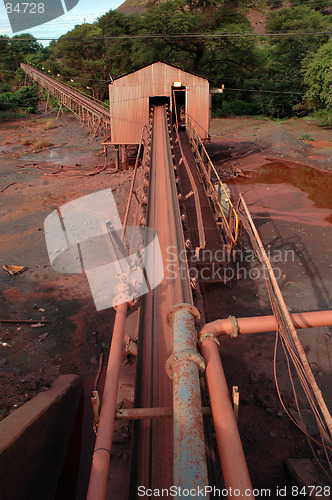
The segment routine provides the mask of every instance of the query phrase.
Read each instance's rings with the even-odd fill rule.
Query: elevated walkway
[[[22,62],[21,67],[28,77],[46,90],[46,92],[56,98],[60,107],[60,111],[63,106],[71,110],[80,120],[82,124],[86,124],[89,128],[94,136],[101,135],[109,135],[111,126],[109,109],[105,107],[104,103],[83,93],[73,89],[61,82]]]
[[[194,249],[200,247],[199,230],[198,219],[196,213],[195,197],[187,171],[183,161],[178,161],[181,155],[179,146],[174,135],[174,151],[176,162],[179,166],[177,170],[177,175],[180,180],[183,195],[180,201],[185,210],[185,216],[186,218],[184,222],[190,242],[190,248],[188,262],[191,277],[200,282],[219,282],[224,280],[224,268],[225,260],[227,256],[226,247],[219,229],[209,200],[201,178],[191,146],[189,139],[185,131],[179,131],[179,138],[181,142],[182,151],[190,170],[197,189],[202,216],[205,239],[205,247],[201,248],[197,256]]]

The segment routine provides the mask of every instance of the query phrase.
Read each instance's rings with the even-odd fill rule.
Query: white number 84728
[[[6,3],[5,7],[8,14],[13,13],[15,12],[19,14],[21,13],[24,14],[40,14],[44,13],[45,9],[44,3],[29,3],[21,2],[23,3],[18,3],[14,4],[10,3]]]

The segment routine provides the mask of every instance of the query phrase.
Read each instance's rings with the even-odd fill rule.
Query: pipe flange
[[[236,317],[231,315],[229,315],[228,319],[230,319],[232,324],[232,330],[231,337],[237,337],[239,333],[239,329]]]
[[[198,340],[198,348],[200,348],[203,342],[208,341],[212,341],[216,343],[219,347],[220,343],[218,339],[217,339],[213,333],[205,333],[200,336]]]
[[[197,308],[190,304],[182,303],[183,304],[178,304],[174,306],[173,307],[168,313],[166,317],[167,324],[172,328],[173,322],[174,317],[176,312],[180,310],[185,310],[192,314],[193,318],[194,316],[195,325],[198,325],[200,321],[200,314]]]
[[[166,366],[166,371],[169,377],[173,380],[173,367],[176,362],[190,361],[196,364],[198,367],[200,373],[202,376],[205,372],[206,367],[205,362],[202,356],[198,352],[192,351],[183,351],[178,353],[174,353],[167,359]]]

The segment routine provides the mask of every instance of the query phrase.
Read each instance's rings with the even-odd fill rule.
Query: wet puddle
[[[228,182],[234,194],[243,193],[250,207],[251,211],[255,217],[272,217],[292,221],[323,225],[332,224],[332,174],[328,172],[323,172],[311,167],[300,165],[289,166],[281,162],[272,162],[261,167],[255,171],[246,172],[251,178],[237,178]]]

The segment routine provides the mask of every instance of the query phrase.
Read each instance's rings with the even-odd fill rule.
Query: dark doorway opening
[[[170,104],[170,98],[166,96],[155,96],[149,98],[149,108],[154,105],[159,105]]]
[[[173,125],[177,120],[179,129],[186,129],[186,87],[184,86],[176,87],[172,86],[172,121]]]

